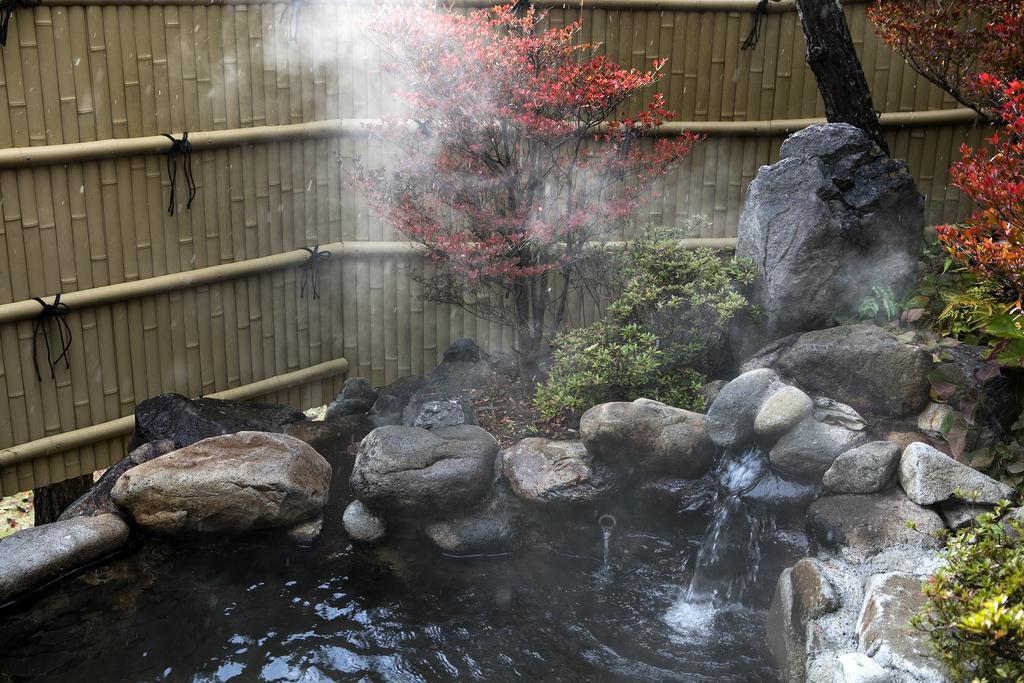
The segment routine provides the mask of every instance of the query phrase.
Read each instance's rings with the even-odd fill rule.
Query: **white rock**
[[[1012,487],[1001,483],[922,442],[913,442],[903,451],[899,466],[899,481],[908,497],[919,505],[928,505],[953,498],[972,502],[994,504],[1010,497],[1013,493]]]
[[[833,673],[833,683],[890,683],[894,680],[891,674],[865,654],[858,652],[850,652],[838,656]]]

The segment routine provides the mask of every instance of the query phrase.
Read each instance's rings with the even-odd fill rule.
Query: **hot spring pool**
[[[695,514],[653,524],[619,510],[605,565],[601,527],[587,515],[557,521],[564,531],[551,545],[535,545],[510,556],[447,557],[409,537],[377,549],[354,549],[340,530],[340,519],[328,517],[322,539],[311,549],[297,548],[274,536],[197,543],[141,542],[114,560],[56,584],[0,615],[0,681],[319,681],[551,680],[556,681],[778,681],[765,644],[765,617],[779,573],[806,553],[802,505],[783,503],[760,455],[752,454],[721,469],[722,489],[751,496],[753,503],[720,493],[711,516]],[[737,595],[712,603],[686,598],[698,563],[698,579],[692,582],[703,593],[731,583]]]

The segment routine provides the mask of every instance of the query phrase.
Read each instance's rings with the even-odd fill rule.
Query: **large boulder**
[[[111,497],[111,491],[118,478],[129,469],[171,452],[176,449],[174,442],[169,440],[162,440],[142,445],[131,452],[123,459],[106,470],[99,480],[84,494],[70,505],[60,516],[60,520],[84,516],[88,517],[103,514],[114,514],[119,516],[123,514]]]
[[[1011,497],[1014,492],[1013,488],[995,480],[924,443],[917,442],[909,445],[902,454],[899,465],[899,482],[909,498],[920,505],[929,505],[954,498],[975,503],[994,504]]]
[[[289,406],[255,402],[245,402],[207,398],[190,399],[178,394],[167,393],[140,402],[136,408],[136,428],[128,449],[133,450],[143,444],[164,439],[172,440],[179,449],[209,437],[248,431],[283,433],[289,426],[306,420],[306,416],[300,411]]]
[[[580,420],[580,432],[584,445],[597,461],[640,471],[664,473],[694,478],[700,477],[708,471],[715,453],[714,446],[705,434],[705,419],[702,415],[646,399],[638,399],[632,402],[613,402],[598,405],[585,412]]]
[[[127,542],[130,530],[118,515],[100,513],[94,516],[79,516],[19,531],[0,541],[0,606],[33,589],[113,553]]]
[[[739,221],[737,255],[752,259],[762,276],[752,300],[763,309],[763,339],[775,339],[788,334],[827,327],[836,317],[853,316],[874,287],[885,287],[901,293],[913,280],[918,252],[925,224],[923,200],[904,162],[887,157],[865,132],[847,124],[814,125],[789,137],[782,145],[779,162],[761,168],[749,187]]]
[[[921,349],[898,341],[887,331],[871,323],[828,328],[785,338],[765,347],[743,365],[743,369],[772,368],[784,379],[812,393],[827,396],[852,406],[863,413],[885,417],[899,417],[920,411],[927,404],[930,386],[928,376],[932,368],[931,358]]]
[[[403,515],[436,516],[440,513],[465,510],[477,503],[490,488],[498,446],[494,438],[484,430],[476,426],[460,425],[429,430],[408,426],[384,426],[373,431],[363,440],[350,477],[351,488],[357,498],[373,509]]]
[[[716,444],[724,448],[738,448],[755,438],[755,419],[765,399],[783,387],[776,373],[768,369],[757,369],[740,375],[720,389],[708,410],[705,424],[708,436]]]
[[[772,466],[778,471],[791,476],[818,480],[831,467],[838,456],[849,449],[866,441],[867,437],[863,431],[850,429],[842,425],[818,421],[812,416],[808,416],[798,425],[783,435],[770,450],[769,457]]]
[[[807,514],[807,529],[812,542],[817,548],[832,550],[846,549],[851,556],[861,558],[873,555],[897,545],[931,549],[940,545],[935,535],[946,527],[936,512],[913,503],[897,488],[882,493],[862,495],[846,494],[822,497],[810,504]]]
[[[890,572],[870,577],[865,586],[865,596],[856,627],[860,650],[871,653],[877,663],[901,672],[910,680],[926,683],[944,683],[949,680],[943,673],[940,661],[934,656],[926,633],[910,625],[911,618],[923,608],[926,602],[926,597],[921,590],[923,581],[922,577],[898,572]]]
[[[281,434],[243,431],[239,433],[209,438],[139,465],[122,474],[110,492],[114,502],[128,511],[137,524],[147,531],[162,535],[176,535],[197,533],[237,534],[263,528],[287,527],[318,515],[326,503],[332,473],[330,464],[312,448],[300,440]]]
[[[515,494],[526,501],[540,504],[559,503],[579,504],[592,502],[606,495],[615,489],[617,481],[612,471],[596,463],[581,441],[555,441],[543,438],[526,438],[499,454],[504,474]]]

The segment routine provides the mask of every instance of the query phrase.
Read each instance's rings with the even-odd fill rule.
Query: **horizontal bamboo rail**
[[[162,135],[4,149],[0,151],[0,169],[14,169],[152,154],[166,154],[171,143]],[[332,119],[303,123],[274,125],[188,133],[193,152],[265,143],[323,139],[333,137],[370,135],[372,126],[381,122],[377,119]],[[767,137],[788,134],[826,121],[822,117],[757,121],[676,121],[667,123],[653,132],[660,136],[677,135],[686,130],[712,136],[734,136]],[[978,119],[978,114],[969,108],[943,110],[887,113],[880,116],[882,128],[922,127],[970,124]]]
[[[61,302],[67,305],[72,311],[207,285],[302,265],[310,255],[308,251],[301,249],[285,253],[165,275],[60,294]],[[352,258],[358,257],[404,256],[422,249],[414,243],[389,241],[383,242],[353,241],[329,243],[320,247],[321,251],[329,251],[332,257]],[[0,305],[0,324],[35,318],[42,308],[34,298]],[[686,246],[692,248],[704,247],[734,250],[736,241],[732,238],[693,238],[682,240]],[[611,248],[623,247],[625,242],[609,242],[602,245]],[[49,300],[54,295],[47,295],[42,299]]]
[[[569,0],[533,0],[532,5],[544,9],[580,8],[591,9],[618,9],[640,11],[646,10],[720,12],[754,12],[759,0]],[[291,4],[292,0],[48,0],[44,3],[49,6],[205,6]],[[791,12],[796,10],[795,0],[777,0],[767,5],[768,12]],[[499,4],[501,0],[454,0],[453,7],[488,7]],[[347,0],[306,0],[307,4],[339,4]],[[866,4],[872,0],[847,0],[847,4]]]
[[[103,423],[35,440],[27,443],[0,449],[0,468],[49,456],[131,434],[135,427],[135,415],[130,415]],[[226,400],[246,400],[330,377],[346,374],[348,370],[347,359],[339,358],[299,370],[258,381],[243,386],[207,395],[208,397]]]
[[[14,148],[0,150],[0,168],[20,168],[165,153],[170,149],[171,143],[163,134],[130,138],[108,139],[85,142]],[[313,140],[331,137],[367,135],[369,126],[377,121],[357,119],[333,119],[295,124],[272,125],[221,130],[190,132],[188,140],[195,152],[263,143]],[[180,138],[181,133],[174,133],[175,137]]]

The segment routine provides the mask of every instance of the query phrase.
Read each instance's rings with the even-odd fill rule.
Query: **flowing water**
[[[767,455],[758,449],[751,449],[737,456],[726,457],[722,460],[716,473],[719,487],[709,524],[699,546],[692,576],[686,598],[687,602],[711,602],[716,605],[735,603],[741,600],[758,575],[765,542],[773,538],[776,529],[773,509],[769,502],[748,497],[770,472]]]
[[[800,529],[767,523],[769,511],[754,495],[765,485],[757,455],[724,465],[717,475],[724,486],[711,517],[697,515],[656,524],[620,512],[614,532],[605,533],[592,516],[569,531],[561,541],[504,557],[451,559],[409,540],[406,547],[356,552],[330,524],[314,549],[293,548],[272,537],[203,544],[144,543],[111,562],[59,583],[13,613],[0,614],[0,681],[281,681],[590,680],[773,681],[778,679],[763,644],[765,614],[778,573],[804,552]]]

